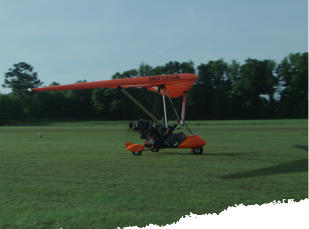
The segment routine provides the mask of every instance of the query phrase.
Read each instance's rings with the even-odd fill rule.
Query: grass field
[[[218,213],[230,206],[242,203],[246,205],[267,203],[274,200],[291,199],[300,200],[308,197],[308,139],[307,120],[257,120],[255,121],[191,121],[191,128],[208,142],[203,155],[194,155],[188,150],[163,150],[157,153],[146,151],[140,156],[135,156],[125,150],[124,143],[130,141],[142,143],[137,134],[129,131],[126,122],[100,122],[52,123],[48,125],[26,126],[0,126],[0,228],[112,228],[137,225],[144,226],[151,223],[160,225],[169,224],[192,212],[196,214]],[[40,130],[43,134],[43,138],[38,138],[37,134]]]

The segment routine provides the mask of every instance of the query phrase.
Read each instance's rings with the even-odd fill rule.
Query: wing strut
[[[166,92],[166,93],[169,99],[175,114],[178,120],[179,120],[179,116],[172,100],[167,91]],[[193,133],[189,127],[185,122],[184,119],[184,115],[182,115],[181,123],[182,125],[182,129],[185,126],[190,133],[193,134]],[[183,108],[182,110],[182,114],[184,114],[184,107],[181,108]],[[183,106],[185,106],[185,102],[184,104],[185,98],[183,101]]]
[[[186,94],[184,93],[183,97],[182,106],[181,121],[181,125],[184,126],[185,114],[186,99]]]
[[[123,94],[124,94],[133,102],[143,111],[154,121],[161,125],[163,124],[150,112],[139,102],[126,90],[125,89],[120,87],[121,90]]]
[[[162,95],[163,101],[164,115],[165,127],[168,128],[168,124],[167,115],[166,108],[165,95],[165,91],[167,90],[163,89],[163,94]]]

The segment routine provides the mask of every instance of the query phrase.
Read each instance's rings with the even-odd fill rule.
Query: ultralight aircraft
[[[50,86],[39,88],[27,89],[30,91],[36,92],[45,91],[70,90],[75,90],[99,88],[118,88],[143,111],[150,117],[151,121],[141,120],[130,123],[130,127],[141,134],[141,138],[144,139],[144,144],[135,144],[131,142],[125,143],[126,149],[136,155],[141,155],[142,151],[148,149],[154,152],[156,152],[163,148],[186,148],[191,149],[194,154],[201,154],[203,151],[203,146],[207,144],[205,140],[196,134],[194,134],[185,122],[186,93],[187,93],[197,79],[196,75],[189,73],[185,74],[176,74],[138,77],[89,82],[71,84]],[[157,118],[138,101],[125,89],[127,88],[143,88],[152,91],[162,96],[163,102],[164,119],[162,122]],[[177,119],[175,125],[171,126],[168,125],[166,102],[166,97],[170,102]],[[182,96],[182,106],[181,115],[180,117],[173,103],[172,98],[177,98]],[[190,133],[189,137],[183,134],[185,133],[173,133],[180,121],[181,128],[186,127]]]

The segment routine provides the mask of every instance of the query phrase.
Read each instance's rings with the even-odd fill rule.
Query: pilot
[[[182,143],[186,138],[185,134],[183,132],[173,133],[174,129],[176,128],[177,124],[171,126],[170,125],[164,134],[165,142],[164,140],[164,145],[168,147],[174,146],[175,142],[176,143],[177,141],[178,145]]]

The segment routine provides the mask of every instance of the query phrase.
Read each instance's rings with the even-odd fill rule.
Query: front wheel
[[[203,152],[203,147],[196,147],[198,148],[193,148],[193,153],[196,154],[202,154]]]
[[[136,156],[137,156],[141,155],[142,151],[132,151],[132,154]]]

